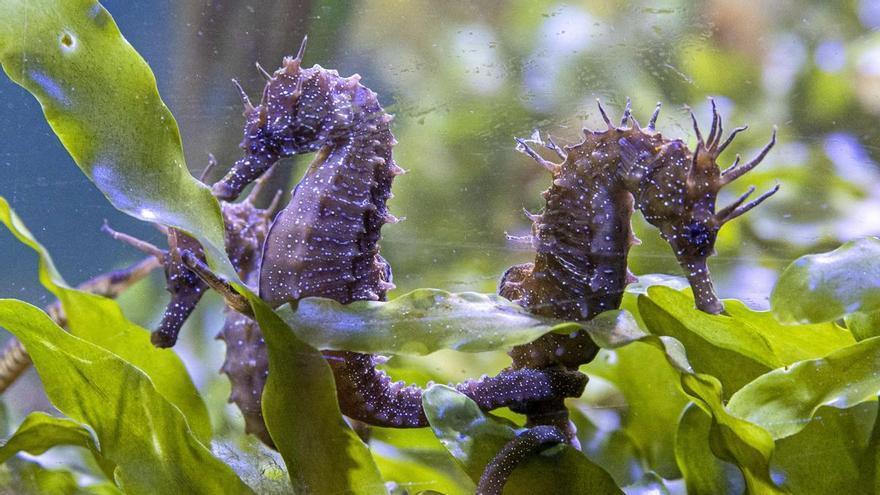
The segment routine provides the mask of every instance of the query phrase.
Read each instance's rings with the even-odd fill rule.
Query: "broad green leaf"
[[[871,474],[865,467],[864,461],[872,460],[872,451],[868,450],[871,422],[876,417],[877,409],[876,403],[864,403],[851,409],[822,408],[797,434],[778,441],[771,466],[775,479],[779,479],[793,494],[802,495],[849,494],[876,494],[873,484],[867,476]]]
[[[409,429],[376,427],[371,429],[369,445],[383,478],[389,482],[394,482],[401,488],[407,490],[411,493],[432,490],[448,495],[460,494],[464,495],[473,494],[477,487],[444,447],[429,428],[417,428]]]
[[[612,383],[620,390],[626,402],[621,408],[622,421],[621,428],[638,446],[651,469],[670,479],[679,476],[672,447],[679,418],[683,409],[691,400],[680,388],[678,373],[670,367],[662,350],[645,343],[635,342],[613,350],[602,350],[594,361],[583,368],[590,376],[598,376]]]
[[[713,376],[695,372],[688,361],[684,346],[676,338],[648,334],[633,324],[629,326],[621,325],[607,328],[605,332],[595,331],[590,332],[591,337],[601,348],[614,349],[638,342],[649,344],[661,350],[672,369],[679,374],[681,388],[699,407],[712,416],[712,424],[710,432],[710,444],[713,454],[717,457],[735,464],[742,472],[749,490],[754,493],[786,493],[775,485],[770,476],[769,465],[774,446],[772,437],[760,427],[729,414],[723,404],[723,389],[721,383]],[[649,288],[649,295],[659,290],[678,292],[662,287]],[[647,296],[639,296],[639,308],[643,306]],[[645,320],[649,317],[643,313]]]
[[[575,425],[583,454],[593,462],[607,471],[619,486],[633,485],[639,481],[647,472],[643,453],[626,428],[603,429],[598,426],[581,410],[589,406],[575,407],[569,406],[571,420]]]
[[[845,323],[847,327],[851,332],[856,340],[862,340],[880,335],[880,311],[869,313],[863,313],[859,312],[850,314],[845,317]]]
[[[0,493],[20,495],[121,495],[121,492],[115,486],[108,482],[101,482],[85,486],[80,486],[72,472],[64,469],[48,469],[40,465],[39,463],[16,458],[12,459],[0,466]]]
[[[48,252],[35,238],[10,207],[5,198],[0,197],[0,220],[18,240],[35,251],[39,257],[39,278],[43,286],[60,300],[68,320],[68,329],[76,336],[109,350],[147,374],[160,394],[181,410],[193,431],[202,443],[209,445],[212,435],[209,413],[182,361],[174,352],[157,348],[151,344],[149,332],[129,321],[123,314],[118,304],[112,300],[70,288],[58,273]]]
[[[76,163],[117,208],[140,219],[180,228],[194,235],[205,247],[209,260],[230,279],[237,279],[223,248],[223,223],[218,203],[207,188],[190,175],[185,165],[180,137],[176,121],[159,96],[154,75],[144,60],[123,37],[109,13],[94,0],[0,0],[0,63],[9,77],[34,95],[42,106],[46,119]]]
[[[384,494],[387,490],[367,447],[347,425],[341,415],[331,370],[320,352],[299,340],[283,320],[254,294],[247,292],[267,346],[270,371],[263,392],[262,405],[264,418],[271,437],[287,465],[294,488],[301,493],[335,493]]]
[[[357,351],[367,353],[426,355],[441,349],[453,349],[466,352],[481,352],[509,348],[530,342],[551,331],[570,332],[579,329],[580,325],[533,315],[522,307],[498,296],[467,292],[455,294],[435,289],[418,289],[389,301],[359,301],[344,305],[334,300],[322,298],[306,298],[299,301],[295,310],[288,304],[278,310],[282,317],[301,339],[316,348]]]
[[[873,490],[873,493],[880,493],[880,410],[880,408],[875,416],[873,427],[868,445],[866,449],[866,455],[863,456],[860,470],[862,474],[863,486],[868,487]]]
[[[728,299],[724,301],[726,314],[737,323],[748,328],[764,338],[784,365],[788,365],[801,360],[823,356],[833,351],[854,344],[855,340],[850,332],[832,322],[794,326],[788,325],[780,325],[770,311],[754,311],[739,300]]]
[[[804,256],[796,260],[783,271],[771,295],[770,301],[774,314],[783,322],[818,322],[835,320],[856,312],[869,313],[880,310],[880,239],[872,236],[849,242],[831,252]]]
[[[422,395],[426,415],[435,434],[473,480],[477,483],[487,464],[503,446],[517,435],[517,430],[510,424],[484,412],[469,398],[449,387],[435,384]],[[621,493],[609,474],[572,447],[566,445],[547,450],[526,460],[514,470],[504,489],[505,494],[530,494],[546,492],[547,487],[553,487],[553,492],[572,494]]]
[[[744,492],[744,479],[734,465],[721,460],[714,456],[710,448],[709,438],[712,425],[711,416],[694,403],[687,407],[682,415],[675,438],[675,455],[689,494],[696,495],[738,495]]]
[[[69,445],[81,447],[90,450],[99,462],[102,460],[94,438],[89,430],[81,424],[68,418],[54,417],[42,412],[35,412],[28,415],[16,431],[0,448],[0,463],[5,462],[19,452],[26,452],[32,455],[39,455],[58,445]],[[111,479],[114,467],[110,464],[105,464],[102,468]]]
[[[737,300],[724,300],[726,315],[711,315],[695,309],[692,297],[687,293],[656,285],[648,290],[648,297],[639,297],[639,312],[647,327],[654,334],[674,337],[686,346],[689,361],[697,371],[717,377],[723,383],[727,394],[731,394],[759,376],[772,370],[802,360],[820,357],[855,342],[850,333],[832,323],[794,326],[781,325],[767,312],[753,311]]]
[[[452,462],[448,453],[444,450],[436,452],[413,448],[405,449],[371,440],[370,445],[377,464],[384,478],[398,487],[402,493],[409,493],[429,489],[447,495],[466,495],[473,494],[475,489],[474,483],[462,473],[460,468],[455,465],[449,466]],[[458,473],[450,473],[450,467],[458,471]]]
[[[710,447],[716,457],[734,463],[742,472],[750,493],[785,493],[782,489],[778,488],[770,475],[768,461],[772,455],[774,448],[772,437],[760,427],[731,415],[723,408],[721,384],[714,377],[700,374],[682,375],[682,386],[686,393],[697,400],[696,404],[712,414],[713,422],[710,432]]]
[[[775,370],[758,378],[735,393],[727,405],[731,413],[762,427],[777,439],[788,437],[803,429],[820,407],[827,406],[845,409],[869,400],[875,400],[880,390],[880,337],[874,337],[836,351],[822,358],[798,362],[789,367]]]
[[[64,331],[39,309],[20,301],[6,299],[0,301],[0,325],[15,335],[26,347],[39,374],[47,395],[55,407],[74,421],[88,425],[94,431],[102,456],[117,466],[115,474],[116,482],[128,493],[250,493],[249,488],[223,463],[216,458],[193,434],[181,412],[158,393],[146,375],[114,354]]]

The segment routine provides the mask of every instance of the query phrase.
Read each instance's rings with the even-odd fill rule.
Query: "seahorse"
[[[712,285],[706,259],[713,254],[717,233],[724,224],[757,206],[778,191],[778,185],[747,204],[754,187],[730,205],[716,212],[716,201],[719,190],[760,163],[775,143],[776,133],[755,159],[741,166],[739,155],[733,165],[721,172],[716,159],[744,127],[735,129],[722,144],[722,120],[712,99],[713,119],[708,137],[704,140],[695,116],[691,114],[698,145],[692,153],[682,140],[667,140],[654,129],[661,108],[659,102],[645,131],[633,117],[628,99],[620,125],[613,124],[600,102],[598,108],[608,128],[602,131],[584,130],[584,141],[562,149],[550,139],[545,145],[557,153],[562,163],[547,161],[520,138],[517,147],[550,172],[554,181],[544,194],[545,206],[541,214],[528,214],[533,223],[531,239],[536,252],[535,262],[511,267],[500,280],[499,294],[537,313],[573,320],[589,320],[603,311],[619,307],[626,285],[635,279],[626,267],[629,248],[638,242],[632,232],[631,219],[635,206],[656,227],[672,248],[693,289],[697,308],[710,314],[724,311]],[[478,492],[500,493],[510,472],[524,457],[543,446],[572,440],[575,433],[562,398],[554,398],[522,405],[517,411],[526,415],[529,432],[511,442],[490,461],[480,481]],[[593,359],[597,349],[585,331],[565,336],[550,334],[512,350],[513,368],[546,368],[560,365],[573,370]]]
[[[212,188],[219,197],[232,199],[280,158],[298,153],[316,152],[316,157],[293,192],[289,203],[276,217],[269,230],[258,264],[260,296],[274,306],[312,296],[328,297],[344,303],[359,300],[382,300],[392,286],[391,267],[378,253],[382,226],[397,221],[387,210],[392,180],[404,171],[393,161],[392,149],[396,142],[390,130],[391,117],[383,111],[374,93],[359,83],[359,76],[344,78],[319,66],[302,69],[303,46],[296,57],[285,59],[282,67],[269,76],[260,105],[254,106],[242,91],[247,122],[242,146],[246,155]],[[374,356],[344,351],[324,351],[336,379],[340,407],[346,416],[377,426],[423,427],[428,425],[421,403],[422,389],[394,381],[376,366],[382,361]],[[455,386],[487,410],[546,398],[580,396],[587,378],[576,371],[509,369],[496,376],[467,381]],[[233,384],[232,400],[253,414],[245,413],[248,429],[267,440],[254,396],[261,388],[266,362],[265,348],[252,321],[228,319],[223,335],[229,354],[249,356],[251,363],[264,367],[235,367],[228,357],[224,369]],[[230,330],[246,328],[250,339],[236,339]],[[205,273],[206,267],[193,267],[198,273]]]
[[[697,308],[708,313],[718,313],[724,310],[714,291],[707,263],[714,250],[717,233],[723,225],[758,205],[778,191],[778,185],[749,203],[744,203],[755,189],[751,188],[729,206],[716,211],[716,198],[721,188],[757,166],[775,144],[777,132],[753,160],[741,165],[739,155],[732,166],[722,172],[717,163],[718,157],[745,127],[735,128],[722,143],[722,121],[714,101],[710,99],[713,117],[709,135],[704,140],[695,116],[691,113],[698,144],[692,152],[681,139],[667,140],[655,128],[660,109],[659,102],[645,130],[632,116],[628,100],[619,126],[612,123],[600,102],[599,109],[608,129],[600,131],[583,130],[584,138],[579,144],[562,148],[549,139],[547,147],[555,151],[563,162],[555,163],[545,159],[520,138],[517,147],[551,173],[553,184],[544,192],[545,206],[540,214],[532,215],[532,242],[536,252],[535,262],[512,267],[505,273],[499,287],[499,294],[538,313],[573,320],[589,320],[602,311],[619,307],[625,286],[635,279],[627,269],[627,258],[630,247],[638,243],[630,224],[634,208],[639,209],[648,222],[659,229],[662,237],[670,244],[693,289]],[[550,335],[512,351],[515,366],[541,367],[556,363],[575,368],[592,358],[587,337]]]
[[[268,375],[268,356],[262,334],[258,325],[251,317],[226,306],[223,326],[215,338],[226,342],[227,350],[221,372],[225,373],[233,385],[229,400],[238,406],[245,421],[245,431],[254,435],[268,445],[273,445],[262,417],[262,391]],[[226,251],[241,280],[252,290],[258,290],[260,267],[263,246],[281,195],[277,194],[265,209],[258,208],[254,205],[269,177],[264,176],[253,189],[245,200],[237,203],[221,201],[226,229]]]
[[[229,201],[283,157],[315,151],[317,156],[265,235],[268,214],[244,215],[261,219],[260,234],[247,242],[247,264],[236,258],[234,245],[241,244],[240,225],[228,231],[227,248],[243,279],[253,282],[257,272],[260,296],[275,306],[310,296],[330,297],[344,303],[362,299],[382,300],[393,286],[390,266],[378,253],[382,225],[397,222],[387,209],[393,178],[404,172],[394,161],[391,150],[396,143],[390,129],[391,117],[382,110],[375,93],[360,84],[358,75],[346,78],[321,67],[301,68],[305,42],[296,57],[289,58],[269,77],[259,105],[254,106],[239,85],[245,109],[244,155],[212,189],[229,211]],[[536,262],[510,268],[501,280],[499,293],[538,314],[585,322],[604,310],[618,308],[626,284],[633,279],[625,263],[630,246],[636,243],[629,222],[636,206],[672,246],[691,283],[700,310],[721,312],[706,265],[720,226],[772,196],[775,189],[744,205],[752,190],[729,207],[714,211],[718,189],[758,165],[775,141],[775,137],[753,161],[720,172],[715,160],[741,128],[721,144],[721,120],[713,103],[712,130],[704,141],[694,118],[699,145],[692,153],[681,140],[667,140],[654,129],[660,106],[644,132],[631,114],[629,102],[620,125],[615,127],[600,104],[599,109],[609,129],[599,132],[585,131],[582,143],[562,149],[550,142],[563,163],[546,161],[520,139],[519,147],[552,173],[554,182],[545,194],[545,211],[532,217]],[[593,358],[598,349],[583,331],[567,336],[549,335],[512,351],[513,365],[496,376],[469,381],[455,386],[485,409],[508,406],[527,415],[527,426],[554,425],[573,439],[563,402],[565,397],[580,395],[587,381],[576,369]],[[421,406],[422,389],[396,382],[376,368],[376,357],[352,352],[326,350],[325,354],[336,378],[341,408],[347,416],[375,425],[405,427],[427,426]],[[259,412],[259,396],[268,365],[258,326],[246,317],[231,312],[221,334],[230,350],[224,370],[233,382],[232,399],[243,409],[249,429],[269,443]],[[224,290],[200,260],[200,250],[193,248],[171,259],[186,275],[183,293],[196,301],[204,285]],[[192,274],[205,280],[189,283]]]

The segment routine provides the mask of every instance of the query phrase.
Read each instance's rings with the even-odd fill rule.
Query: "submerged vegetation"
[[[92,0],[0,0],[0,61],[8,77],[38,98],[47,121],[74,161],[114,207],[157,228],[168,244],[162,247],[104,226],[110,236],[148,254],[144,260],[71,287],[8,200],[0,197],[0,220],[15,240],[37,253],[36,279],[58,300],[44,309],[16,299],[0,299],[0,326],[12,334],[0,365],[4,391],[32,363],[53,410],[31,412],[2,431],[0,487],[11,493],[694,493],[875,493],[880,491],[880,240],[866,235],[832,250],[801,256],[783,270],[769,297],[770,311],[758,311],[735,299],[719,299],[708,263],[739,218],[781,190],[803,187],[803,178],[778,167],[762,176],[759,166],[774,150],[777,133],[748,160],[723,154],[745,127],[730,128],[721,117],[727,95],[707,101],[708,127],[692,112],[693,144],[664,135],[660,105],[642,125],[627,99],[619,120],[597,105],[602,131],[587,130],[568,147],[538,133],[516,140],[516,148],[550,174],[524,239],[533,260],[496,273],[499,294],[420,288],[386,296],[403,270],[379,254],[384,226],[398,223],[386,204],[402,168],[397,162],[395,124],[367,79],[305,64],[306,44],[266,78],[259,102],[238,85],[245,117],[241,156],[216,182],[217,160],[197,179],[188,172],[177,122],[159,96],[154,75],[102,6]],[[196,306],[223,315],[224,372],[244,424],[232,421],[176,351]],[[170,300],[153,333],[134,322],[116,299],[161,266]],[[642,237],[665,240],[685,277],[644,274],[628,256],[637,241],[631,222]],[[479,362],[490,374],[458,380],[419,359],[430,356]],[[302,178],[288,185],[290,156],[311,154]],[[66,447],[62,467],[41,462],[41,454]],[[756,183],[779,181],[752,199],[756,187],[738,187],[756,174]],[[416,168],[399,182],[425,180]],[[138,295],[142,306],[157,298],[151,293]],[[737,189],[728,201],[723,186]]]

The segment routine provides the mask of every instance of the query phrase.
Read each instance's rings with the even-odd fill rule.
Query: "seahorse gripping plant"
[[[736,128],[722,144],[722,122],[713,100],[711,130],[705,141],[694,117],[697,146],[692,153],[682,140],[669,140],[654,130],[660,108],[659,103],[645,130],[632,118],[629,99],[619,126],[614,125],[599,102],[599,110],[608,128],[602,131],[585,130],[582,143],[562,148],[549,139],[547,147],[555,151],[563,162],[557,164],[544,159],[523,140],[518,138],[518,147],[550,172],[554,182],[544,194],[545,206],[540,214],[532,215],[532,242],[536,252],[535,262],[511,267],[501,279],[499,294],[539,314],[572,320],[589,320],[604,311],[619,307],[626,284],[634,280],[625,263],[630,247],[637,243],[630,224],[634,207],[642,211],[647,221],[658,228],[673,250],[692,287],[698,309],[714,314],[724,310],[713,288],[706,261],[713,252],[716,235],[722,225],[760,204],[778,190],[778,186],[746,204],[753,187],[729,206],[716,211],[716,199],[720,188],[757,166],[774,144],[776,134],[753,161],[740,165],[740,157],[723,173],[715,161],[742,128]],[[560,365],[573,370],[593,359],[598,349],[584,332],[570,336],[550,334],[511,352],[514,367],[542,368]],[[531,424],[550,424],[564,428],[568,421],[562,399],[534,405],[526,409]]]
[[[281,68],[269,75],[259,104],[254,106],[240,86],[246,121],[242,145],[244,155],[211,189],[221,202],[226,225],[226,250],[241,279],[273,307],[314,295],[345,303],[361,300],[383,300],[393,285],[390,265],[378,254],[382,226],[398,221],[387,209],[393,179],[404,172],[393,160],[392,118],[380,107],[376,94],[361,84],[357,75],[346,78],[322,67],[302,68],[305,40],[297,56],[286,58]],[[743,128],[737,128],[722,142],[722,120],[712,101],[713,119],[705,140],[694,118],[697,146],[692,152],[683,141],[666,139],[655,128],[660,106],[643,129],[626,106],[620,125],[613,124],[600,103],[599,108],[608,129],[584,132],[583,142],[563,148],[548,140],[547,146],[560,157],[560,164],[544,159],[522,139],[517,146],[552,174],[552,184],[544,194],[545,206],[539,214],[531,215],[535,262],[511,267],[502,277],[498,293],[538,315],[585,322],[602,312],[619,307],[625,286],[634,279],[627,269],[627,255],[635,240],[629,221],[637,208],[671,246],[693,287],[697,308],[714,314],[723,310],[713,288],[707,265],[719,228],[767,199],[778,187],[747,203],[754,187],[729,206],[716,210],[718,190],[757,166],[775,142],[775,136],[753,161],[720,170],[716,159]],[[454,386],[485,410],[506,407],[525,415],[528,431],[499,452],[480,481],[479,493],[499,493],[514,464],[525,455],[550,443],[577,443],[563,400],[581,395],[588,379],[577,368],[591,360],[599,349],[584,331],[568,335],[551,334],[511,350],[512,364],[495,376],[466,381]],[[208,269],[199,243],[181,232],[168,228],[169,249],[164,250],[108,229],[112,235],[149,253],[164,265],[171,301],[152,342],[163,347],[174,345],[181,326],[208,287],[219,291],[228,303],[226,321],[218,337],[227,343],[227,357],[222,369],[233,382],[231,398],[243,412],[248,430],[272,445],[261,415],[260,399],[269,364],[259,327],[250,317],[249,307],[231,286]],[[340,407],[344,415],[370,425],[410,428],[429,426],[422,405],[422,388],[396,382],[377,368],[378,357],[347,351],[324,351],[336,381]],[[232,202],[255,180],[263,188],[265,176],[282,158],[302,153],[315,153],[315,158],[294,190],[288,205],[276,214],[276,202],[264,210],[254,206],[254,191],[243,202]]]

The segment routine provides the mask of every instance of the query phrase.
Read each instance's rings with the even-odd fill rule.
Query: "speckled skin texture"
[[[544,160],[521,139],[519,149],[528,154],[552,174],[552,184],[544,194],[545,206],[541,214],[533,215],[532,237],[536,255],[535,262],[511,267],[502,278],[498,293],[536,313],[572,320],[588,320],[603,311],[619,307],[624,289],[635,278],[628,272],[626,261],[630,247],[638,242],[633,235],[630,222],[635,205],[670,245],[683,268],[694,291],[697,307],[711,314],[724,310],[714,291],[707,266],[707,258],[713,254],[717,232],[724,223],[746,212],[774,193],[776,188],[745,205],[746,194],[728,207],[716,212],[716,196],[722,187],[757,166],[775,142],[775,137],[750,163],[733,166],[722,172],[716,159],[743,127],[733,131],[723,144],[721,120],[712,101],[713,117],[710,134],[704,139],[694,118],[694,127],[698,138],[696,150],[692,152],[683,141],[667,139],[653,129],[659,112],[654,114],[647,129],[642,129],[626,110],[620,126],[613,125],[600,104],[600,110],[608,126],[604,131],[585,131],[582,143],[557,150],[563,161],[559,164]],[[593,358],[597,349],[584,334],[567,336],[549,335],[512,351],[515,367],[542,367],[558,364],[574,369]]]
[[[171,298],[164,312],[158,328],[151,335],[151,342],[158,347],[171,347],[176,343],[180,330],[201,299],[208,287],[201,279],[184,265],[181,259],[180,253],[185,250],[192,252],[203,259],[204,254],[199,243],[189,236],[175,229],[170,229],[168,235],[169,248],[164,258],[164,265],[167,291],[171,294]]]
[[[502,495],[504,487],[513,471],[522,461],[548,447],[566,442],[566,438],[554,427],[546,426],[537,426],[521,433],[515,438],[506,444],[487,465],[478,483],[476,493],[480,495]]]
[[[393,161],[392,148],[396,142],[390,130],[391,117],[383,112],[374,93],[359,83],[359,76],[344,78],[319,66],[301,68],[302,51],[270,76],[259,105],[254,107],[242,91],[247,121],[242,144],[244,155],[212,189],[219,199],[233,199],[283,157],[312,152],[317,155],[285,207],[272,222],[260,252],[265,223],[254,236],[231,235],[249,222],[231,223],[229,254],[250,284],[257,272],[260,297],[275,306],[312,296],[331,298],[343,303],[360,300],[382,300],[392,286],[390,265],[377,252],[383,225],[397,221],[387,210],[393,178],[403,172]],[[657,112],[643,131],[627,110],[619,126],[614,126],[600,107],[609,129],[599,132],[585,131],[582,143],[562,149],[552,146],[563,160],[561,164],[549,163],[520,140],[521,148],[551,172],[554,182],[544,194],[546,208],[532,219],[535,262],[513,267],[502,278],[499,293],[536,313],[561,319],[587,321],[603,311],[619,307],[626,284],[633,280],[626,263],[629,248],[636,242],[629,223],[635,205],[673,247],[695,290],[698,308],[711,312],[720,311],[705,265],[720,225],[765,200],[769,193],[744,206],[745,197],[717,213],[714,202],[719,188],[756,165],[772,144],[754,162],[721,173],[714,161],[731,139],[720,145],[721,121],[716,112],[707,141],[698,133],[698,148],[691,153],[681,140],[667,140],[654,130]],[[599,349],[584,332],[567,335],[549,335],[511,351],[512,365],[497,376],[471,380],[455,386],[486,410],[504,406],[526,415],[528,427],[550,427],[577,445],[563,399],[581,394],[587,379],[576,369],[593,358]],[[428,425],[421,404],[422,389],[397,382],[378,369],[375,356],[343,351],[324,351],[336,379],[340,407],[345,415],[375,426],[420,427]],[[249,430],[270,443],[259,413],[259,397],[266,375],[266,352],[258,327],[246,318],[230,314],[221,334],[229,349],[224,369],[233,383],[232,399],[243,409]]]
[[[390,266],[377,254],[381,227],[396,220],[386,211],[392,180],[403,171],[394,163],[391,150],[395,142],[389,127],[392,118],[383,112],[373,92],[358,83],[359,77],[342,78],[335,72],[320,68],[300,69],[298,55],[273,74],[264,91],[262,103],[255,108],[246,101],[245,157],[213,188],[218,197],[231,196],[239,192],[268,168],[278,156],[317,151],[317,156],[294,191],[287,207],[277,215],[270,229],[260,259],[251,264],[260,266],[260,296],[275,306],[310,296],[328,297],[344,303],[359,300],[383,300],[388,289],[392,287]],[[399,427],[423,427],[428,425],[421,405],[422,389],[394,381],[378,368],[375,356],[343,351],[324,351],[336,379],[340,407],[345,415],[372,425]],[[586,385],[586,377],[578,372],[557,369],[539,370],[507,370],[496,376],[467,381],[455,386],[487,410],[507,406],[517,408],[535,400],[579,396]],[[221,335],[227,344],[227,359],[223,369],[233,384],[232,400],[242,409],[249,429],[270,444],[259,410],[259,395],[266,376],[266,351],[257,327],[247,318],[230,314]],[[228,251],[236,266],[244,268],[243,259],[253,259],[253,242],[245,249],[233,249],[247,237],[227,234]],[[245,270],[240,274],[247,282],[252,272]],[[228,203],[223,207],[231,226]],[[238,224],[231,231],[242,230]]]
[[[724,310],[712,286],[706,259],[713,254],[718,230],[726,222],[748,211],[777,191],[778,187],[743,205],[753,188],[731,205],[716,212],[716,200],[719,189],[756,166],[774,144],[776,135],[753,161],[740,166],[738,161],[722,173],[715,160],[742,128],[733,131],[723,144],[721,119],[712,100],[713,117],[710,133],[705,141],[693,117],[697,141],[696,151],[690,151],[682,140],[668,140],[654,129],[660,105],[644,131],[630,114],[629,101],[619,126],[613,125],[600,103],[599,108],[608,129],[601,131],[584,130],[583,142],[563,149],[550,142],[547,147],[554,150],[563,161],[559,164],[545,160],[522,139],[517,146],[552,174],[552,184],[544,194],[545,206],[540,214],[532,215],[532,242],[536,252],[535,262],[511,267],[500,280],[499,294],[539,314],[583,322],[606,310],[619,308],[626,285],[635,280],[626,267],[630,247],[638,242],[629,224],[635,207],[643,213],[647,221],[659,229],[663,238],[670,244],[693,289],[697,308],[708,313],[719,313]],[[559,366],[573,371],[594,358],[599,349],[584,331],[565,335],[549,334],[511,351],[513,369],[551,369]],[[576,436],[562,397],[526,403],[514,410],[526,415],[528,427],[553,426],[576,446]],[[492,462],[505,463],[503,457]]]
[[[429,426],[422,407],[423,388],[413,385],[408,386],[402,381],[395,382],[384,372],[376,368],[376,358],[369,355],[340,351],[325,351],[324,354],[334,371],[341,409],[345,415],[371,425],[402,428],[416,428]],[[587,377],[579,372],[556,369],[537,370],[529,369],[506,369],[495,376],[488,376],[452,385],[457,390],[475,401],[480,408],[488,411],[502,407],[509,407],[516,411],[522,411],[530,403],[578,396],[582,394],[587,382]]]
[[[273,445],[262,417],[261,404],[262,391],[268,374],[268,355],[260,328],[254,320],[226,307],[224,324],[217,338],[226,342],[227,352],[221,371],[227,375],[231,383],[230,401],[235,403],[243,414],[246,432],[254,434],[268,445]],[[256,208],[253,204],[256,193],[252,192],[248,199],[239,203],[221,203],[226,226],[226,250],[241,280],[252,289],[256,289],[258,283],[261,252],[275,208],[271,206],[265,210]]]
[[[633,209],[632,196],[626,189],[618,174],[620,163],[618,140],[636,132],[613,129],[602,133],[586,132],[584,142],[565,149],[566,156],[562,164],[549,166],[553,183],[544,193],[545,207],[542,213],[533,216],[532,239],[536,254],[534,263],[512,267],[503,275],[499,290],[499,294],[528,308],[535,313],[567,320],[585,321],[606,310],[618,308],[626,285],[629,281],[626,261],[630,246],[636,242],[629,224]],[[557,363],[573,369],[593,358],[599,350],[586,335],[580,333],[570,336],[548,335],[527,346],[520,346],[512,351],[515,367],[544,367]]]
[[[359,84],[356,77],[344,79],[332,72],[317,67],[300,72],[299,77],[304,80],[296,116],[310,116],[307,123],[292,120],[285,129],[313,128],[314,138],[324,141],[309,169],[294,191],[290,202],[273,223],[264,251],[264,265],[260,280],[260,296],[273,305],[310,296],[328,297],[346,303],[356,300],[379,300],[390,287],[390,266],[377,254],[381,225],[396,221],[388,212],[386,206],[394,176],[402,172],[394,163],[391,150],[395,141],[388,127],[391,117],[383,112],[373,92]],[[291,151],[314,149],[314,145],[301,136],[301,131],[290,145]],[[267,90],[269,103],[274,101],[272,95],[279,91],[271,81]],[[295,113],[283,108],[283,116]]]

